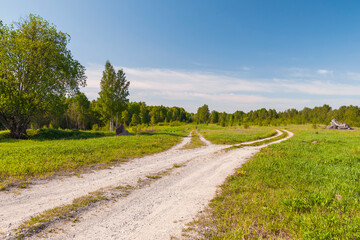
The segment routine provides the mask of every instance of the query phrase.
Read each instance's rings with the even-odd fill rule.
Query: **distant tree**
[[[151,109],[149,114],[150,118],[150,123],[152,126],[156,124],[157,122],[157,117],[158,115],[155,107],[150,107],[150,109]]]
[[[227,125],[226,118],[227,120],[227,116],[228,114],[224,112],[222,113],[220,113],[219,116],[219,124],[223,127],[225,127]]]
[[[66,113],[69,126],[68,128],[75,128],[85,130],[91,126],[89,117],[90,115],[90,102],[84,93],[80,93],[75,96],[71,98],[68,99],[68,108]]]
[[[132,115],[132,117],[131,121],[130,126],[137,126],[141,121],[139,115],[135,113],[135,114]]]
[[[127,110],[124,110],[122,113],[121,117],[123,124],[127,125],[127,127],[130,123],[131,121],[131,116]]]
[[[215,111],[214,109],[211,113],[211,118],[210,122],[213,123],[218,123],[219,121],[219,112]]]
[[[90,116],[89,115],[90,125],[91,126],[94,128],[95,124],[96,125],[95,129],[99,129],[101,127],[105,125],[105,123],[102,118],[101,110],[97,100],[92,100],[90,103],[90,108],[89,112]]]
[[[188,120],[187,117],[187,113],[184,108],[180,108],[180,122],[186,122]]]
[[[226,120],[227,125],[229,126],[233,126],[234,120],[233,114],[228,114]]]
[[[172,115],[172,110],[171,109],[167,109],[166,118],[166,122],[171,122],[172,121],[173,113]]]
[[[156,124],[156,120],[155,116],[151,116],[151,118],[150,122],[151,126],[154,126]]]
[[[140,108],[140,118],[142,123],[144,124],[148,124],[150,121],[150,117],[148,109],[146,108],[146,104],[143,102],[142,101]]]
[[[84,74],[85,68],[77,61],[73,59],[71,52],[66,48],[70,38],[68,34],[56,30],[55,26],[49,23],[39,16],[30,14],[26,19],[18,22],[15,27],[14,25],[6,26],[0,22],[0,121],[4,126],[10,130],[10,136],[14,138],[27,138],[26,130],[29,126],[32,117],[42,113],[47,109],[51,108],[58,99],[67,94],[74,94],[78,92],[80,86],[86,86],[86,78]]]
[[[129,100],[127,98],[129,95],[128,87],[129,89],[130,82],[126,80],[126,76],[122,69],[121,69],[116,73],[114,68],[108,60],[105,65],[105,70],[103,71],[103,75],[100,83],[101,89],[99,93],[99,104],[101,107],[101,111],[104,118],[109,120],[110,126],[110,131],[113,131],[114,121],[114,117],[118,118],[122,111],[126,108],[126,104]]]
[[[358,125],[360,116],[360,111],[358,107],[351,105],[346,109],[344,116],[344,121],[349,124],[353,126]]]
[[[165,115],[163,109],[160,109],[159,112],[160,112],[159,115],[159,122],[164,122],[165,120]]]
[[[204,104],[203,106],[198,108],[197,115],[197,122],[200,123],[204,123],[204,124],[208,121],[210,113],[209,114],[209,110],[208,105]]]
[[[127,109],[129,113],[131,116],[135,114],[141,115],[140,114],[141,102],[129,102],[127,105]]]

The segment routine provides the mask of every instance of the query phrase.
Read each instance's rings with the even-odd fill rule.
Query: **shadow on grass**
[[[139,135],[146,136],[162,135],[167,135],[181,137],[186,137],[183,135],[174,133],[164,132],[142,132],[140,133],[139,134]]]
[[[28,131],[29,139],[32,140],[42,141],[51,140],[61,140],[59,139],[66,140],[86,139],[91,138],[97,138],[109,136],[115,136],[115,134],[110,132],[92,132],[88,131],[72,130],[68,130],[48,129],[40,129],[36,130],[30,130]]]
[[[98,132],[74,130],[68,130],[48,129],[45,128],[41,129],[36,130],[30,129],[27,131],[29,140],[41,141],[56,140],[76,140],[94,138],[99,138],[112,136],[116,136],[114,132]],[[8,137],[9,131],[0,131],[0,143],[13,143],[18,142],[24,140],[14,139]],[[184,137],[183,135],[172,132],[159,132],[156,131],[152,132],[142,132],[138,135],[144,136],[167,135],[175,136],[180,137]],[[135,136],[132,133],[131,136]]]
[[[31,129],[27,130],[28,138],[28,140],[42,141],[55,140],[69,140],[80,139],[97,138],[109,136],[115,136],[115,133],[107,132],[95,132],[75,130],[66,130],[50,129],[46,129],[42,128],[44,129],[36,129],[38,130]],[[5,142],[9,142],[9,143],[21,141],[19,139],[15,139],[8,137],[10,131],[3,131],[1,132],[0,133],[0,142],[4,143]]]

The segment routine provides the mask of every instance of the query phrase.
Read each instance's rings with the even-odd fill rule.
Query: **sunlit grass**
[[[203,136],[214,144],[237,144],[243,142],[251,141],[269,137],[274,136],[276,132],[274,127],[261,127],[253,126],[245,130],[243,127],[222,127],[215,125],[211,125],[207,126],[205,125],[201,125],[197,128]]]
[[[202,141],[201,140],[199,135],[197,131],[193,131],[191,137],[191,141],[184,146],[183,149],[191,149],[200,147],[205,145],[206,144]]]
[[[125,161],[131,158],[138,157],[162,151],[168,149],[180,141],[182,137],[186,136],[190,130],[183,127],[157,127],[156,131],[150,133],[144,132],[137,135],[125,136],[108,136],[112,134],[76,131],[80,133],[67,137],[70,131],[65,131],[55,130],[59,132],[50,131],[49,135],[44,135],[38,138],[35,133],[30,140],[19,140],[9,139],[5,137],[7,132],[0,132],[0,188],[15,184],[23,184],[24,181],[28,181],[35,178],[42,178],[58,174],[82,170],[91,167],[105,167],[118,162]],[[47,140],[46,137],[50,135],[49,139],[59,139],[57,140]]]
[[[232,175],[221,188],[221,194],[212,200],[210,213],[208,217],[198,223],[198,227],[202,225],[203,235],[206,239],[360,239],[360,135],[360,131],[345,131],[314,129],[302,126],[288,128],[295,133],[294,137],[284,142],[267,147]]]

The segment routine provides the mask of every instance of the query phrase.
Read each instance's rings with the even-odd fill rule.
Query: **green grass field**
[[[313,129],[309,126],[287,127],[295,133],[294,137],[284,142],[267,147],[229,177],[221,189],[221,194],[211,201],[210,210],[207,216],[195,224],[203,230],[203,236],[207,239],[360,239],[360,130],[344,131],[317,129]],[[204,230],[206,226],[208,230]]]
[[[223,127],[216,125],[199,125],[198,128],[199,131],[203,136],[214,144],[237,144],[243,142],[251,141],[260,139],[270,137],[276,134],[275,127],[259,127],[253,126],[245,130],[243,127]]]
[[[93,167],[106,167],[117,162],[126,161],[131,158],[159,152],[168,149],[180,141],[182,137],[186,136],[190,131],[189,127],[157,127],[155,132],[143,132],[137,135],[116,137],[114,133],[96,132],[71,131],[50,129],[34,130],[29,130],[30,140],[23,140],[9,139],[5,137],[8,132],[4,131],[0,133],[0,190],[12,185],[21,185],[36,178],[43,178],[51,176],[55,174],[63,174],[71,172],[76,172]]]

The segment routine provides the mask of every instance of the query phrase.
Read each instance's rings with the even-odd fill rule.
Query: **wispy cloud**
[[[359,81],[360,79],[360,73],[350,72],[348,72],[347,75],[349,79]]]
[[[323,75],[331,74],[334,72],[329,70],[324,69],[320,69],[316,71],[318,72],[316,73]]]
[[[281,86],[285,91],[290,92],[299,93],[303,93],[311,95],[318,95],[339,96],[357,96],[360,90],[360,86],[358,85],[341,84],[327,81],[328,82],[317,81],[313,81],[311,82],[306,83],[302,83],[282,84]]]
[[[213,93],[220,92],[236,91],[251,92],[269,92],[271,91],[266,83],[256,82],[250,81],[243,79],[208,73],[189,72],[164,69],[144,69],[124,68],[124,70],[127,75],[132,81],[132,87],[138,89],[153,90],[170,89],[180,91],[197,91]]]
[[[244,79],[226,75],[207,72],[195,72],[166,69],[136,68],[124,68],[127,78],[130,82],[130,100],[135,101],[144,101],[149,104],[159,104],[166,105],[170,104],[184,107],[190,111],[196,111],[197,107],[205,103],[209,104],[210,108],[217,107],[219,111],[249,110],[261,107],[286,109],[291,107],[300,108],[317,103],[324,104],[321,100],[326,98],[335,99],[340,103],[342,98],[347,100],[341,104],[353,104],[348,102],[352,96],[357,96],[360,89],[360,85],[355,85],[336,83],[326,80],[326,81],[308,77],[303,80],[299,80],[299,77],[292,79],[291,73],[288,78],[260,79]],[[103,66],[92,65],[88,67],[87,73],[88,79],[88,88],[83,90],[91,99],[96,98],[96,90],[100,92],[100,82],[103,70]],[[330,74],[332,72],[327,70],[322,70],[322,75]],[[298,72],[308,73],[308,71],[298,70]]]
[[[293,78],[312,78],[314,75],[314,73],[310,71],[312,70],[305,68],[294,67],[290,68],[283,70],[285,76],[286,76]]]

